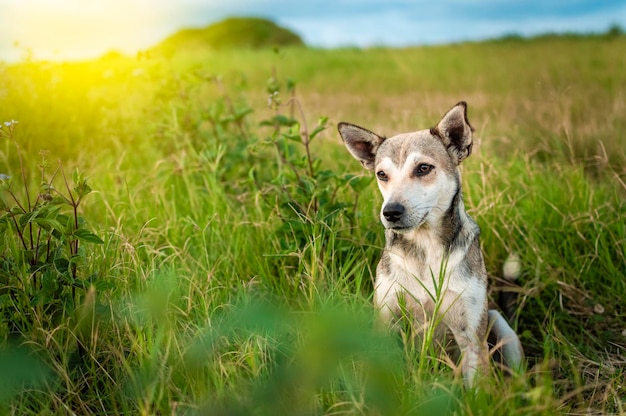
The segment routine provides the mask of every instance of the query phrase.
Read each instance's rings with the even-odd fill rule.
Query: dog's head
[[[436,127],[411,133],[407,133],[385,138],[365,129],[349,123],[339,123],[338,129],[343,140],[351,154],[367,169],[375,172],[384,201],[381,211],[381,219],[384,226],[397,232],[406,232],[416,228],[425,223],[433,224],[450,206],[460,189],[460,180],[457,167],[472,151],[472,128],[467,119],[466,102],[460,102],[447,112]]]

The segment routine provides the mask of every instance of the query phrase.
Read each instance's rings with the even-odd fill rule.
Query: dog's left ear
[[[472,135],[473,129],[467,118],[467,102],[461,101],[445,114],[437,126],[430,131],[440,138],[447,149],[452,158],[459,164],[467,157],[471,154],[473,142]]]

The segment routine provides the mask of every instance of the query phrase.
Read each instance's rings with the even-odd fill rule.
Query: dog
[[[438,323],[436,334],[438,339],[447,332],[451,333],[461,354],[461,368],[465,385],[469,388],[474,386],[477,371],[485,368],[489,351],[487,340],[497,348],[504,364],[511,369],[519,369],[525,356],[518,337],[498,310],[488,310],[487,287],[487,274],[479,241],[480,229],[464,208],[461,187],[460,163],[472,153],[473,129],[467,118],[467,103],[460,102],[447,112],[435,127],[385,138],[359,126],[344,122],[338,124],[339,133],[349,152],[368,170],[374,171],[383,200],[380,219],[384,226],[386,243],[376,270],[374,301],[383,322],[390,325],[404,311],[410,315],[417,328],[424,330],[430,321]],[[505,279],[514,280],[519,273],[519,268],[509,262],[505,266]]]

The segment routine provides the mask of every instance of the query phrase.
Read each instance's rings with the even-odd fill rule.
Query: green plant
[[[61,164],[48,176],[49,163],[43,151],[38,166],[41,182],[38,192],[34,196],[29,185],[29,180],[20,148],[14,136],[17,121],[5,122],[0,131],[0,137],[14,143],[21,171],[19,179],[4,174],[0,179],[0,206],[4,212],[0,217],[0,316],[10,333],[20,333],[28,330],[35,320],[41,319],[40,312],[52,317],[65,312],[66,308],[73,310],[79,302],[77,289],[81,291],[96,283],[96,276],[85,276],[87,255],[82,243],[99,244],[104,243],[99,237],[88,230],[86,222],[79,214],[81,203],[91,190],[84,175],[77,170],[72,174],[73,187],[69,182]],[[58,189],[54,182],[60,175],[64,189]]]
[[[370,177],[338,172],[329,165],[330,160],[317,156],[317,148],[327,150],[328,146],[321,138],[321,133],[328,128],[328,117],[320,117],[314,128],[310,128],[302,105],[295,93],[295,84],[290,79],[282,85],[274,74],[267,83],[268,104],[272,113],[270,117],[261,121],[259,126],[270,131],[251,143],[250,150],[260,162],[251,166],[249,174],[251,193],[258,196],[263,204],[263,210],[273,214],[274,221],[273,246],[270,254],[277,271],[287,269],[289,273],[279,273],[288,278],[273,284],[279,291],[293,294],[305,292],[310,303],[319,289],[334,287],[341,279],[351,287],[348,279],[338,278],[336,271],[353,262],[352,253],[361,249],[351,239],[358,230],[354,215],[360,192],[372,181]]]
[[[316,126],[310,131],[303,108],[295,93],[295,84],[290,80],[286,82],[286,91],[291,95],[285,103],[280,95],[281,87],[274,75],[267,83],[268,104],[275,111],[272,118],[259,122],[261,126],[271,127],[273,131],[259,143],[270,145],[274,150],[278,168],[261,182],[258,173],[258,169],[251,172],[255,179],[258,188],[265,194],[271,193],[276,198],[272,202],[279,207],[279,215],[282,222],[279,231],[293,238],[282,238],[283,250],[294,251],[309,243],[313,227],[320,222],[330,227],[336,226],[341,214],[345,214],[350,219],[354,219],[346,208],[356,206],[359,192],[372,182],[372,178],[346,173],[342,174],[327,168],[324,159],[314,156],[311,143],[328,127],[328,117],[320,117]],[[352,201],[341,191],[350,186],[354,196]],[[289,114],[284,114],[279,110],[289,106]]]

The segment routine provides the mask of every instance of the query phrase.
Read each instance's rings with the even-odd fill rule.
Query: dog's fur
[[[479,242],[479,227],[465,210],[462,197],[459,165],[472,151],[472,128],[467,119],[466,102],[460,102],[445,114],[436,127],[386,138],[349,123],[340,123],[337,128],[350,153],[367,169],[375,171],[379,188],[384,199],[380,216],[385,229],[386,244],[376,271],[375,303],[384,321],[389,323],[400,314],[403,306],[412,316],[419,330],[430,322],[441,322],[452,333],[462,355],[462,369],[464,381],[468,387],[473,385],[476,371],[487,364],[487,337],[500,347],[499,351],[506,365],[512,368],[520,368],[523,358],[523,352],[518,337],[498,311],[487,309],[487,275]]]

